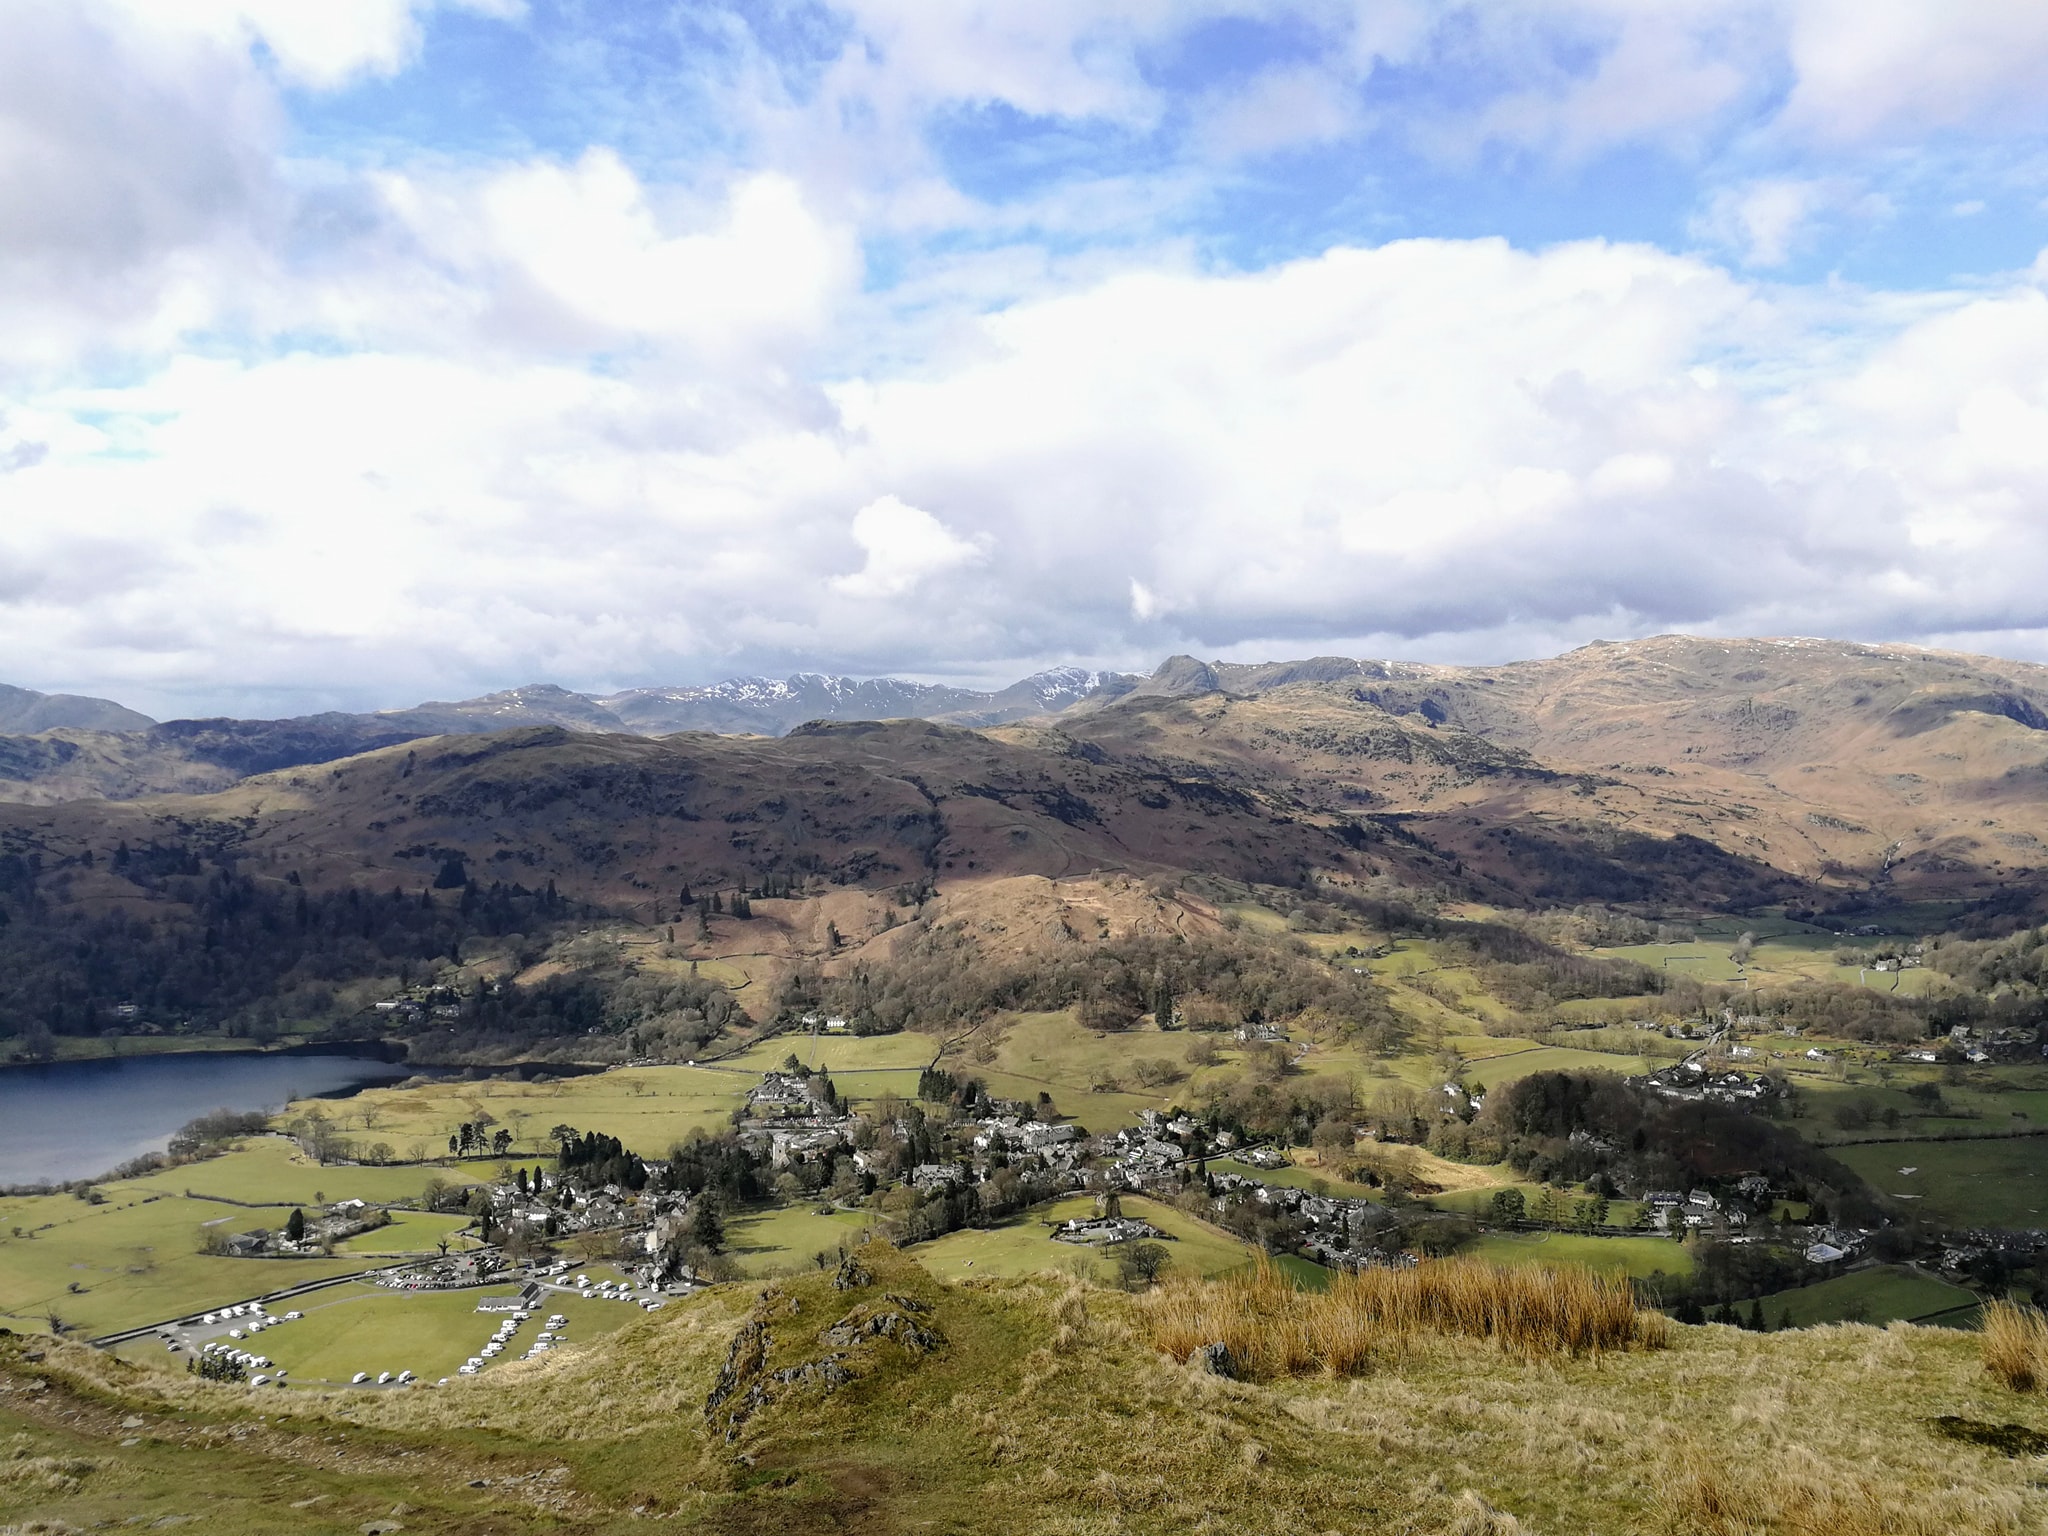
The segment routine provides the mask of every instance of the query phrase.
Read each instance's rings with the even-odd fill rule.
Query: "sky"
[[[1666,631],[1904,641],[2048,660],[2048,7],[2035,0],[742,0],[0,0],[0,680],[112,697],[158,715],[391,707],[541,680],[591,690],[812,670],[998,684],[1051,664],[1147,669],[1174,651],[1241,661],[1325,653],[1475,663]]]

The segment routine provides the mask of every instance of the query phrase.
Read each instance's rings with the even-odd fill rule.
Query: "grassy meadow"
[[[985,1230],[961,1230],[907,1250],[920,1266],[939,1279],[958,1281],[991,1277],[1017,1277],[1051,1272],[1085,1273],[1104,1281],[1114,1274],[1114,1264],[1087,1246],[1055,1242],[1050,1235],[1050,1224],[1094,1213],[1093,1197],[1075,1196],[1039,1208],[1005,1224]],[[1252,1262],[1255,1250],[1220,1230],[1162,1203],[1142,1197],[1126,1196],[1121,1204],[1125,1215],[1147,1221],[1169,1235],[1170,1270],[1204,1276],[1223,1273]]]
[[[2004,1139],[1870,1143],[1830,1147],[1831,1154],[1865,1178],[1874,1188],[1898,1202],[1900,1209],[1926,1221],[1966,1226],[1999,1224],[2017,1227],[2048,1226],[2048,1136]]]
[[[873,1221],[872,1213],[835,1211],[821,1215],[816,1205],[779,1207],[736,1214],[728,1219],[726,1231],[727,1250],[745,1274],[754,1278],[813,1267],[816,1254],[823,1252],[836,1256],[840,1248],[853,1246]]]
[[[292,1206],[243,1207],[117,1184],[108,1186],[105,1204],[93,1205],[70,1195],[0,1198],[0,1326],[40,1331],[49,1329],[48,1314],[54,1310],[67,1326],[92,1336],[260,1295],[285,1286],[367,1267],[363,1257],[256,1260],[205,1256],[198,1248],[209,1223],[234,1231],[282,1227]]]
[[[1497,1233],[1483,1233],[1466,1252],[1474,1258],[1501,1265],[1578,1265],[1603,1274],[1619,1274],[1643,1280],[1660,1273],[1675,1278],[1691,1274],[1693,1259],[1687,1247],[1664,1237],[1611,1237],[1559,1232]]]
[[[1762,1298],[1766,1322],[1775,1329],[1788,1314],[1794,1327],[1853,1321],[1882,1325],[1896,1319],[1909,1321],[1942,1317],[1944,1321],[1967,1322],[1980,1299],[1975,1293],[1900,1266],[1879,1266],[1859,1270]]]

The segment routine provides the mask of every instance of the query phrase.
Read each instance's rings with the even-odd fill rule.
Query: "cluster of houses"
[[[372,1011],[394,1023],[410,1027],[418,1026],[430,1017],[446,1020],[460,1019],[463,1012],[460,997],[453,989],[445,986],[428,985],[411,988],[397,996],[379,1001],[372,1005]]]
[[[1665,1099],[1758,1105],[1787,1090],[1783,1083],[1768,1075],[1711,1065],[1695,1055],[1668,1067],[1659,1069],[1630,1081]]]

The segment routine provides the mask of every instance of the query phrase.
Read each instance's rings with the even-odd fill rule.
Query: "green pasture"
[[[1545,1046],[1538,1046],[1528,1050],[1497,1055],[1468,1063],[1465,1072],[1466,1081],[1473,1086],[1489,1090],[1537,1072],[1569,1070],[1599,1070],[1629,1075],[1645,1073],[1667,1063],[1639,1056],[1623,1056],[1611,1053]]]
[[[1021,1014],[1005,1024],[991,1060],[978,1061],[972,1048],[961,1058],[947,1058],[947,1069],[981,1078],[993,1094],[1030,1102],[1042,1092],[1050,1094],[1059,1110],[1097,1133],[1135,1123],[1141,1110],[1188,1103],[1201,1078],[1233,1069],[1244,1057],[1232,1036],[1146,1029],[1103,1035],[1082,1028],[1068,1012]],[[1207,1038],[1221,1054],[1217,1067],[1194,1068],[1185,1059],[1192,1044]],[[1164,1062],[1171,1071],[1171,1079],[1149,1087],[1136,1082],[1136,1065],[1141,1061]],[[1097,1091],[1094,1085],[1103,1076],[1117,1081],[1116,1090]]]
[[[822,1251],[836,1256],[841,1247],[851,1248],[872,1219],[871,1213],[834,1211],[821,1215],[817,1204],[788,1206],[732,1216],[726,1223],[726,1248],[747,1276],[761,1276],[812,1267],[815,1255]]]
[[[441,1240],[449,1241],[451,1251],[477,1246],[474,1239],[459,1235],[471,1220],[467,1216],[401,1210],[392,1211],[390,1223],[336,1245],[337,1252],[364,1255],[436,1254]]]
[[[293,1385],[347,1384],[355,1373],[411,1370],[428,1382],[451,1374],[490,1340],[503,1317],[476,1311],[479,1301],[516,1296],[517,1287],[493,1287],[442,1293],[403,1293],[360,1282],[316,1292],[291,1303],[306,1316],[265,1331],[253,1348],[289,1371]],[[614,1330],[641,1312],[626,1303],[580,1303],[544,1296],[531,1319],[512,1336],[505,1352],[484,1367],[484,1376],[510,1365],[533,1342],[550,1312],[561,1311],[571,1320],[563,1336],[571,1345]]]
[[[1933,1142],[1888,1142],[1830,1146],[1828,1152],[1919,1219],[1940,1225],[2030,1228],[2048,1224],[2048,1136]],[[1906,1166],[1917,1170],[1909,1176],[1898,1171]]]
[[[805,1065],[851,1076],[843,1091],[865,1096],[861,1080],[875,1071],[909,1071],[913,1076],[933,1060],[941,1041],[930,1035],[910,1032],[863,1037],[802,1031],[772,1037],[733,1057],[722,1058],[718,1065],[758,1073],[780,1069],[792,1053]]]
[[[1675,1277],[1691,1274],[1692,1256],[1685,1246],[1667,1238],[1624,1236],[1613,1237],[1559,1232],[1483,1233],[1467,1252],[1472,1257],[1503,1264],[1579,1265],[1606,1273],[1618,1273],[1645,1280],[1658,1273]]]
[[[220,1156],[103,1186],[110,1193],[117,1189],[170,1194],[190,1194],[253,1204],[288,1203],[308,1207],[356,1198],[378,1204],[418,1200],[430,1178],[456,1184],[473,1182],[476,1174],[457,1167],[320,1164],[303,1155],[292,1141],[280,1135],[248,1138]]]
[[[1650,944],[1601,948],[1591,952],[1603,958],[1632,961],[1654,971],[1728,985],[1780,986],[1819,981],[1864,985],[1882,991],[1918,996],[1932,986],[1934,973],[1920,966],[1901,971],[1876,972],[1865,965],[1836,965],[1833,953],[1842,946],[1864,950],[1873,955],[1882,944],[1898,940],[1845,939],[1817,930],[1766,932],[1769,922],[1751,925],[1726,919],[1714,921],[1722,929],[1733,926],[1735,931],[1702,936],[1698,942],[1681,944]],[[1731,955],[1734,941],[1743,930],[1759,935],[1746,966],[1737,964]]]
[[[1975,1314],[1956,1312],[1980,1300],[1973,1292],[1903,1268],[1886,1266],[1861,1270],[1763,1297],[1763,1310],[1767,1323],[1775,1330],[1788,1310],[1795,1327],[1857,1320],[1879,1325],[1897,1319],[1938,1319],[1944,1323],[1970,1323]],[[1747,1316],[1746,1302],[1737,1309]]]
[[[250,1208],[147,1191],[119,1183],[108,1187],[106,1203],[94,1206],[69,1195],[0,1198],[0,1323],[19,1329],[47,1329],[47,1313],[54,1309],[67,1325],[91,1335],[200,1311],[294,1284],[366,1267],[363,1257],[260,1260],[204,1256],[198,1250],[206,1223],[228,1232],[281,1227],[290,1215],[291,1205]]]
[[[985,1230],[961,1230],[906,1250],[941,1280],[963,1280],[985,1275],[1013,1276],[1073,1268],[1078,1255],[1084,1259],[1095,1250],[1052,1240],[1049,1224],[1094,1213],[1093,1198],[1079,1195],[1050,1203],[1006,1224]],[[1218,1229],[1153,1200],[1129,1195],[1122,1200],[1123,1214],[1149,1222],[1168,1234],[1171,1269],[1213,1276],[1251,1261],[1255,1250]],[[1092,1263],[1098,1278],[1109,1279],[1113,1273],[1112,1261],[1098,1257]]]
[[[433,1082],[417,1086],[366,1089],[345,1103],[339,1122],[345,1134],[359,1141],[385,1140],[403,1156],[445,1157],[448,1138],[461,1123],[488,1116],[491,1130],[502,1126],[512,1133],[511,1161],[520,1162],[551,1155],[548,1132],[559,1123],[612,1135],[643,1156],[658,1157],[692,1131],[721,1129],[759,1079],[752,1070],[658,1066],[620,1068],[585,1076],[529,1082],[505,1079]],[[286,1114],[304,1113],[309,1104],[293,1104]],[[489,1168],[495,1159],[475,1160]]]
[[[1272,1255],[1271,1262],[1274,1267],[1292,1278],[1298,1289],[1319,1292],[1327,1289],[1335,1275],[1335,1270],[1293,1254]]]

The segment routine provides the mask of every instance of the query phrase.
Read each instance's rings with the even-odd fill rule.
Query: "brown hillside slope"
[[[196,838],[233,849],[245,868],[327,885],[421,886],[454,854],[476,878],[545,884],[647,920],[668,920],[679,886],[726,888],[773,872],[878,888],[909,881],[1189,870],[1285,885],[1318,875],[1432,885],[1500,902],[1607,900],[1722,909],[1868,893],[1880,899],[1979,899],[2048,878],[2048,669],[1892,647],[1662,638],[1499,668],[1428,668],[1321,660],[1252,669],[1175,661],[1130,697],[1050,722],[979,731],[918,721],[812,724],[779,739],[688,734],[656,739],[542,728],[414,741],[322,765],[258,775],[210,796],[0,808],[0,840],[56,869],[116,846]],[[123,899],[103,860],[72,875],[74,897]]]
[[[1591,645],[1559,657],[1485,669],[1330,660],[1246,668],[1176,659],[1130,699],[1061,723],[1065,732],[1099,741],[1118,736],[1154,751],[1249,759],[1295,780],[1309,798],[1365,787],[1386,810],[1421,812],[1415,831],[1522,889],[1529,881],[1482,855],[1485,832],[1523,823],[1580,838],[1688,835],[1807,880],[1898,897],[1978,898],[2042,876],[2048,853],[2048,667],[1904,647],[1807,640],[1710,640],[1673,636]],[[1352,742],[1395,728],[1445,741],[1441,751],[1395,747],[1409,762],[1371,766]],[[1180,735],[1204,744],[1163,747],[1157,725],[1172,708],[1209,712]],[[1476,740],[1501,755],[1491,770],[1471,745]]]
[[[923,880],[1198,868],[1238,879],[1293,883],[1315,870],[1346,871],[1360,856],[1337,830],[1273,806],[1252,792],[1089,753],[1036,750],[965,729],[912,722],[813,726],[784,739],[683,736],[660,740],[537,729],[492,736],[434,738],[321,766],[252,778],[217,796],[0,807],[0,842],[68,871],[72,897],[119,899],[121,883],[106,858],[118,845],[191,840],[232,848],[245,870],[282,879],[294,870],[311,885],[422,886],[455,854],[473,877],[541,885],[552,878],[565,893],[650,917],[671,906],[678,887],[728,888],[770,872],[876,886]],[[1420,872],[1427,854],[1402,854]]]

